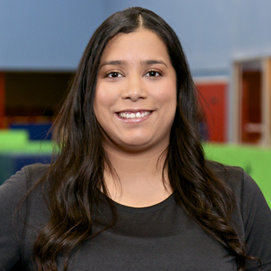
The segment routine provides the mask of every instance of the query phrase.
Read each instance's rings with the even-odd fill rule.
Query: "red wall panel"
[[[227,107],[227,93],[228,85],[227,81],[213,81],[211,80],[209,81],[200,82],[200,81],[196,82],[196,85],[201,94],[201,102],[206,115],[208,132],[208,140],[216,142],[226,142],[226,127],[227,111],[226,113]]]
[[[4,128],[4,122],[5,106],[5,86],[4,73],[1,73],[0,71],[0,129],[3,128]]]

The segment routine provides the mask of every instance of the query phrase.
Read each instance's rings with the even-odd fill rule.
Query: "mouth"
[[[117,114],[120,118],[125,119],[137,119],[145,117],[152,113],[152,111],[147,111],[143,110],[141,111],[132,111],[118,112]]]

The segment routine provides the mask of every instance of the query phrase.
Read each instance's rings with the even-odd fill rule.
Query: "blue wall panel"
[[[0,31],[1,35],[0,50],[0,70],[75,70],[84,49],[89,39],[97,27],[103,20],[103,1],[99,0],[82,0],[78,2],[70,0],[60,1],[54,1],[50,0],[46,1],[27,0],[23,1],[19,0],[0,0]]]
[[[252,0],[207,0],[203,1],[195,0],[172,0],[168,1],[160,0],[90,0],[73,1],[69,0],[50,0],[46,1],[26,0],[1,0],[0,5],[0,32],[1,36],[0,49],[0,70],[74,70],[90,37],[99,24],[108,16],[114,12],[132,6],[142,6],[153,10],[167,20],[177,33],[184,47],[194,75],[198,76],[207,75],[230,75],[232,59],[239,57],[261,55],[271,55],[271,37],[269,29],[271,22],[270,12],[271,8],[271,1],[267,0],[256,1]]]

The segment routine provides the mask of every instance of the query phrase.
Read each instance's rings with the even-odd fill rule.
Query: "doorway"
[[[271,86],[270,82],[271,72],[271,57],[265,58],[239,61],[234,63],[234,89],[233,87],[235,109],[234,118],[235,123],[234,130],[234,141],[238,143],[260,145],[270,145],[271,141],[271,123],[270,119],[271,107]]]
[[[262,114],[261,110],[262,88],[262,69],[260,61],[253,61],[249,62],[240,64],[241,70],[241,94],[241,122],[240,129],[241,143],[254,144],[260,143],[262,136]]]

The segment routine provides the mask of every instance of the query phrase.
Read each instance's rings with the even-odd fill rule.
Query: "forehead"
[[[162,58],[165,60],[169,61],[169,57],[167,52],[167,48],[165,44],[161,38],[157,34],[152,31],[145,29],[140,29],[136,31],[128,34],[121,33],[117,35],[108,42],[102,55],[101,62],[111,60],[120,59],[124,58],[128,60],[135,57],[144,59],[149,58]]]

